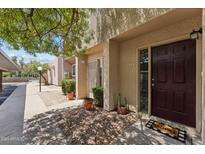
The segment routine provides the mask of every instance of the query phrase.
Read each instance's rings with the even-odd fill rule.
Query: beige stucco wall
[[[104,74],[103,72],[104,78],[104,109],[109,111],[115,109],[117,104],[116,99],[116,98],[119,93],[119,71],[119,61],[120,57],[119,52],[119,43],[113,40],[110,40],[105,43],[104,44],[103,57],[104,55]]]
[[[72,64],[75,62],[69,62],[69,61],[64,59],[64,57],[57,57],[51,62],[50,67],[50,68],[47,73],[48,77],[48,81],[50,84],[59,85],[60,85],[62,80],[66,77],[65,73],[69,73],[69,74],[68,78],[72,78]]]
[[[68,76],[66,77],[71,78],[72,78],[72,64],[65,60],[63,62],[63,69],[64,75],[63,73],[64,77]],[[66,76],[65,74],[66,72],[67,74]]]
[[[123,96],[127,97],[128,101],[133,109],[137,111],[138,109],[139,90],[138,75],[139,68],[138,65],[138,50],[145,47],[149,48],[153,46],[164,44],[189,38],[189,33],[194,29],[201,27],[201,15],[193,17],[176,23],[165,27],[161,27],[155,31],[142,35],[130,40],[126,41],[120,43],[120,48],[119,52],[120,58],[120,92]],[[201,38],[197,40],[197,49],[196,53],[197,61],[197,67],[196,72],[197,70],[196,82],[197,80],[196,86],[197,106],[196,104],[197,110],[197,126],[198,130],[200,129],[201,121],[201,84]]]
[[[97,50],[96,52],[88,54],[87,57],[88,55],[88,62],[93,61],[99,59],[103,57],[103,51],[101,50]]]
[[[87,57],[86,55],[84,56],[76,57],[76,95],[77,99],[81,99],[86,97],[87,95]]]
[[[63,57],[58,57],[54,58],[54,59],[50,65],[50,69],[47,74],[48,74],[48,80],[49,84],[60,85],[61,83],[62,78],[63,80]]]
[[[161,15],[171,10],[170,8],[109,8],[111,9],[105,8],[97,8],[99,9],[94,9],[93,13],[90,15],[89,20],[89,29],[94,32],[94,37],[90,43],[90,47],[94,45],[95,44],[101,43],[127,30],[137,26],[150,20],[157,16]]]
[[[203,52],[202,57],[203,60],[202,63],[203,61],[202,66],[202,72],[203,70],[202,79],[203,77],[202,82],[202,133],[201,137],[202,135],[202,141],[204,145],[205,143],[205,44],[203,43],[202,46],[202,54]],[[205,29],[205,9],[203,9],[202,24],[202,26],[203,30]],[[204,42],[205,42],[205,32],[203,31],[203,34],[202,38],[203,42]]]

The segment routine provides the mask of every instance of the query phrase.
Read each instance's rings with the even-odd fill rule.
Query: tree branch
[[[28,15],[30,19],[32,27],[33,27],[36,33],[39,38],[40,44],[42,41],[41,36],[36,27],[34,23],[33,18],[32,18],[34,13],[34,9],[32,7],[30,14]]]
[[[19,10],[24,21],[26,25],[26,29],[24,30],[22,30],[20,29],[21,32],[25,32],[23,31],[27,32],[29,30],[28,23],[28,22],[24,13],[22,9],[23,8],[19,8]]]
[[[58,26],[59,28],[59,24],[60,25],[62,21],[62,17],[58,10],[57,9],[53,9],[57,12],[58,15],[56,15],[56,19],[57,19],[59,14],[60,20],[57,24],[57,25],[50,29],[46,32],[44,34],[43,33],[41,37],[42,37],[46,35],[57,28]]]
[[[74,7],[72,14],[71,21],[68,28],[66,33],[64,37],[66,38],[72,27],[74,22],[76,11],[76,9]]]

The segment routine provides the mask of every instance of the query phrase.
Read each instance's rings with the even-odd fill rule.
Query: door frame
[[[87,70],[86,68],[87,73],[86,78],[87,76],[87,93],[88,97],[90,97],[89,86],[88,88],[89,82],[89,76],[88,72],[89,72],[88,64],[94,62],[98,62],[99,59],[102,63],[102,72],[103,70],[103,66],[104,66],[103,62],[103,58],[101,55],[100,57],[96,57],[92,59],[89,59],[87,62]],[[99,71],[98,69],[97,71]],[[103,78],[102,80],[104,80]],[[91,95],[93,95],[92,93]],[[103,72],[102,73],[103,75]]]
[[[196,76],[196,131],[199,132],[201,131],[202,115],[201,107],[202,103],[202,84],[202,73],[201,75],[202,69],[202,59],[200,59],[200,58],[202,54],[202,36],[199,36],[198,40],[197,38],[196,41]],[[146,48],[148,49],[148,60],[149,58],[148,65],[148,114],[147,114],[149,117],[152,116],[151,111],[152,100],[151,95],[152,97],[151,89],[152,61],[152,53],[151,48],[154,47],[162,45],[164,45],[180,41],[183,41],[189,39],[189,34],[185,34],[187,35],[183,35],[173,38],[164,40],[156,42],[157,41],[147,44],[146,44],[136,48],[137,66],[139,66],[139,57],[139,51]],[[136,97],[136,99],[138,102],[136,105],[137,110],[139,113],[139,108],[138,108],[140,101],[139,101],[140,97],[140,92],[141,91],[137,90]],[[138,68],[136,72],[138,74],[136,74],[139,78],[139,67]],[[139,80],[136,81],[138,88],[139,86]]]

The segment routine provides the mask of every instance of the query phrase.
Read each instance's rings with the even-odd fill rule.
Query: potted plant
[[[68,100],[73,100],[75,96],[75,80],[71,79],[68,80],[67,89],[67,96]]]
[[[129,113],[128,105],[126,97],[125,96],[123,101],[122,101],[120,93],[117,98],[117,105],[118,103],[117,108],[117,113],[123,115],[125,115]]]
[[[66,95],[67,95],[67,99],[70,100],[74,99],[75,95],[75,80],[71,79],[64,79],[62,82],[62,90],[65,96]]]
[[[101,86],[97,86],[92,89],[94,98],[96,101],[96,106],[101,107],[103,107],[103,88]]]
[[[85,109],[89,110],[93,109],[94,105],[93,103],[93,99],[91,98],[86,97],[85,99],[84,97],[84,101],[83,105],[85,108]]]

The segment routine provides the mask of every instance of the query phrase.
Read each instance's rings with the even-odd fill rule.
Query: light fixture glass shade
[[[42,67],[38,67],[38,69],[37,67],[38,71],[42,71]]]
[[[193,39],[198,39],[198,32],[193,32],[191,33],[190,34],[190,39],[195,40]]]

